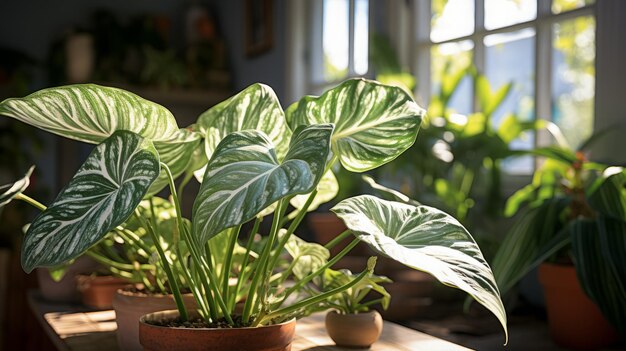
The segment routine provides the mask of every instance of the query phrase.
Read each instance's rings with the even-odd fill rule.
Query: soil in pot
[[[139,319],[146,314],[166,310],[176,309],[176,304],[172,295],[152,294],[145,293],[132,288],[118,289],[112,303],[116,316],[118,345],[122,351],[139,351],[144,350],[139,341]],[[183,299],[186,307],[190,309],[196,308],[196,302],[192,294],[184,294]]]
[[[604,317],[598,308],[585,294],[579,284],[574,265],[561,265],[544,263],[539,268],[539,279],[544,288],[545,299],[551,336],[557,344],[573,349],[594,350],[609,346],[615,343],[618,338],[617,333]]]
[[[129,283],[126,279],[110,276],[80,275],[76,277],[78,289],[82,297],[82,303],[87,306],[98,309],[112,309],[112,302],[117,290],[122,289],[129,285]]]
[[[373,343],[377,341],[381,334],[383,329],[383,321],[381,316],[377,311],[373,311],[356,314],[341,314],[331,310],[326,316],[325,323],[328,334],[338,346],[354,348],[369,348]]]
[[[139,328],[139,337],[145,351],[167,351],[171,350],[206,351],[236,350],[259,351],[290,351],[295,331],[296,319],[290,321],[274,325],[251,328],[203,328],[203,323],[190,323],[187,328],[159,326],[154,324],[166,325],[179,318],[178,310],[171,310],[148,314],[141,317]],[[192,313],[191,319],[198,319],[197,313]]]

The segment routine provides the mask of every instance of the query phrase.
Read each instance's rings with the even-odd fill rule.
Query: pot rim
[[[149,316],[156,314],[165,314],[167,315],[172,314],[179,315],[179,311],[176,309],[172,310],[165,310],[146,314],[140,317],[139,322],[140,324],[151,328],[170,329],[177,329],[195,331],[218,331],[239,330],[256,329],[278,327],[294,323],[298,320],[295,317],[287,321],[280,323],[276,324],[253,327],[222,328],[197,328],[175,327],[171,327],[154,325],[150,324],[145,321]],[[189,311],[191,316],[198,315],[198,311]]]
[[[335,309],[328,311],[327,314],[335,314],[341,316],[360,316],[372,314],[380,314],[380,312],[374,309],[365,312],[349,313],[341,313],[339,312]]]

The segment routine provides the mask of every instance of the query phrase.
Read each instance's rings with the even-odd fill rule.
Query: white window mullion
[[[478,71],[483,74],[485,73],[485,49],[483,33],[484,33],[484,21],[485,15],[484,0],[475,0],[475,12],[474,41],[474,48],[473,61],[474,65]],[[476,95],[475,84],[472,88],[473,94],[473,111],[478,111],[478,103]]]
[[[349,46],[348,51],[349,49],[348,72],[348,77],[355,76],[354,65],[354,49],[355,27],[355,0],[349,0],[349,41],[348,39]]]
[[[552,25],[551,21],[543,20],[551,15],[551,11],[552,1],[538,0],[537,7],[537,13],[535,50],[535,118],[540,119],[551,120],[552,101]],[[536,146],[545,145],[550,144],[550,136],[548,132],[544,130],[538,130],[535,140]]]
[[[415,22],[415,32],[417,40],[415,62],[413,72],[417,78],[416,97],[418,102],[423,106],[427,106],[430,100],[431,90],[431,66],[430,68],[431,54],[430,36],[431,26],[431,0],[417,0],[414,9],[414,16],[417,20]]]

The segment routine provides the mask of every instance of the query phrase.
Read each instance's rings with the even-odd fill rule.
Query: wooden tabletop
[[[30,291],[28,297],[30,306],[59,351],[77,351],[88,350],[101,351],[119,350],[115,334],[116,330],[115,315],[113,310],[93,311],[79,305],[72,305],[53,303],[43,300],[37,291]],[[371,347],[371,351],[391,351],[395,350],[408,351],[413,350],[452,351],[469,349],[390,322],[385,321],[381,338]],[[296,334],[292,346],[293,351],[341,351],[354,350],[336,347],[325,331],[324,320],[324,314],[320,313],[298,320],[296,327]]]

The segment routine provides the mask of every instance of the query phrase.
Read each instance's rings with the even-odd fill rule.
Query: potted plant
[[[434,208],[383,200],[367,195],[345,199],[332,209],[349,229],[339,237],[355,236],[351,243],[336,256],[324,259],[321,266],[311,264],[314,260],[297,260],[291,271],[312,271],[288,288],[275,270],[283,249],[312,205],[324,199],[321,182],[335,163],[358,174],[391,161],[415,142],[423,111],[402,89],[360,79],[347,81],[317,97],[305,97],[284,112],[271,88],[257,84],[205,112],[190,129],[178,129],[172,115],[162,107],[121,90],[93,85],[78,85],[47,89],[20,99],[10,99],[0,103],[0,113],[64,136],[99,144],[54,202],[34,220],[25,236],[21,262],[28,273],[35,267],[59,264],[80,255],[129,218],[143,199],[168,185],[177,217],[170,250],[175,256],[165,255],[160,244],[155,246],[177,305],[177,310],[142,316],[139,337],[145,349],[201,348],[226,349],[249,347],[264,349],[289,349],[296,318],[306,314],[307,308],[356,285],[374,271],[375,258],[369,260],[366,269],[341,287],[303,298],[300,289],[321,275],[362,240],[377,252],[413,268],[429,272],[445,284],[464,290],[496,315],[506,333],[506,317],[492,273],[472,237],[457,220]],[[175,179],[198,169],[202,184],[194,202],[191,221],[183,220]],[[271,229],[252,260],[253,239],[264,217],[273,213]],[[233,258],[243,224],[252,225],[242,261],[235,270]],[[183,282],[190,288],[198,307],[189,311],[182,298],[180,287]],[[158,244],[162,235],[144,218],[144,226]],[[236,304],[243,300],[242,313],[235,313]],[[289,204],[296,208],[294,215],[286,215]],[[214,240],[222,240],[228,245],[212,245]],[[25,198],[19,193],[5,197]],[[178,334],[173,341],[166,338]]]
[[[532,269],[539,266],[539,278],[543,286],[551,333],[555,341],[561,345],[576,348],[601,348],[615,342],[617,337],[616,330],[623,338],[626,333],[626,275],[623,269],[624,265],[626,232],[626,193],[624,189],[626,174],[623,168],[591,162],[586,157],[584,151],[597,136],[597,134],[575,151],[565,145],[537,149],[532,152],[546,160],[534,174],[532,183],[515,193],[507,202],[505,211],[509,215],[514,215],[525,202],[529,205],[520,214],[517,221],[505,239],[493,262],[494,272],[502,293],[506,293],[525,275]]]

